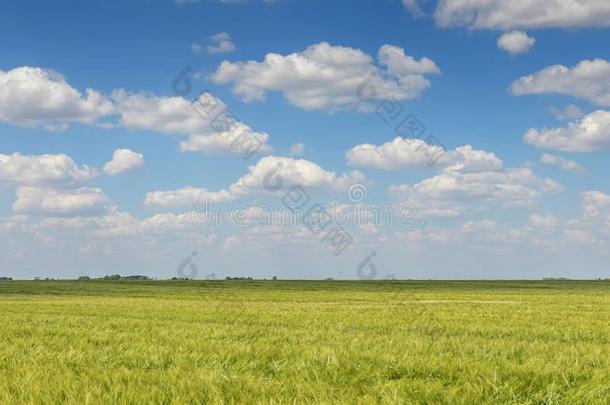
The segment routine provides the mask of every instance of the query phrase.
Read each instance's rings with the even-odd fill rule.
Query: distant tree
[[[90,278],[89,276],[80,276],[78,279],[78,280],[82,281],[86,281],[91,279]]]
[[[272,279],[274,281],[278,280],[277,279],[277,276],[273,276]]]
[[[130,276],[123,277],[120,279],[129,280],[150,280],[152,279],[147,276],[139,275],[134,275]]]

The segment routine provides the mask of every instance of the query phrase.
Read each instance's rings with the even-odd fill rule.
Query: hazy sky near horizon
[[[386,0],[382,1],[208,0],[90,1],[4,1],[0,8],[0,275],[21,278],[144,274],[161,278],[195,274],[197,278],[235,276],[295,278],[474,278],[609,277],[610,228],[610,47],[610,3],[605,0],[528,0],[517,2],[478,0]]]

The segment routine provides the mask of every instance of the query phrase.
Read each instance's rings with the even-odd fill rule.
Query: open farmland
[[[610,396],[610,282],[600,281],[449,282],[247,281],[137,281],[0,281],[0,403],[336,403],[608,403]]]

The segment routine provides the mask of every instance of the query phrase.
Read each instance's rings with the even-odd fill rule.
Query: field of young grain
[[[608,404],[610,396],[610,282],[409,282],[211,281],[207,282],[9,281],[0,283],[0,404],[23,403],[330,403],[520,403]]]

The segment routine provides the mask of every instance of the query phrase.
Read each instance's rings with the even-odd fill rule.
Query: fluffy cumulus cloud
[[[534,246],[537,251],[543,251],[547,254],[552,251],[556,251],[560,244],[559,233],[555,227],[534,225],[530,218],[529,222],[523,225],[511,223],[502,223],[487,219],[467,221],[454,227],[444,229],[434,228],[424,228],[409,232],[398,232],[385,238],[389,241],[395,240],[407,242],[408,247],[420,249],[427,246],[459,249],[462,254],[470,251],[475,254],[477,261],[487,253],[491,253],[496,259],[499,254],[513,255],[518,245],[520,251],[526,251]]]
[[[51,70],[34,67],[23,66],[7,71],[0,71],[0,120],[14,125],[28,127],[41,127],[51,130],[63,130],[71,123],[93,123],[98,119],[113,112],[114,108],[113,103],[97,91],[87,88],[85,96],[67,83],[60,74]]]
[[[98,248],[105,245],[112,240],[122,246],[128,246],[128,249],[139,248],[149,249],[160,244],[167,245],[168,242],[175,241],[183,244],[185,239],[196,245],[209,244],[215,240],[215,235],[211,233],[204,233],[199,225],[193,221],[192,215],[188,213],[177,214],[171,213],[162,213],[140,219],[134,217],[128,213],[115,211],[111,211],[99,216],[51,216],[43,217],[36,221],[27,221],[19,218],[24,216],[15,215],[3,224],[11,224],[12,229],[19,229],[47,239],[55,238],[60,240],[60,244],[70,243],[77,239],[81,249],[89,250],[93,246],[97,246],[96,253],[105,253]]]
[[[225,32],[221,32],[213,35],[210,38],[210,43],[207,47],[208,52],[211,54],[222,53],[226,53],[233,52],[236,48],[229,34]]]
[[[588,245],[589,247],[602,246],[607,253],[608,243],[610,240],[610,195],[597,190],[592,190],[581,193],[582,201],[582,215],[578,218],[573,219],[569,221],[566,228],[563,233],[566,240],[580,244]]]
[[[230,129],[221,131],[208,135],[191,135],[186,141],[181,141],[179,146],[181,151],[199,151],[208,154],[214,153],[225,154],[243,154],[247,155],[257,152],[271,152],[272,148],[268,144],[269,137],[267,133],[257,132],[253,131],[246,125],[240,122],[236,122]]]
[[[531,28],[565,28],[588,27],[610,27],[610,3],[605,0],[524,0],[517,1],[495,0],[439,0],[434,15],[436,23],[441,27],[460,26],[476,29],[495,29],[508,30],[518,28],[524,29]]]
[[[232,201],[236,198],[227,190],[211,191],[205,188],[199,188],[188,186],[176,190],[156,191],[147,193],[145,200],[145,205],[151,207],[186,207],[209,203],[219,203]]]
[[[562,192],[564,188],[554,180],[539,178],[528,168],[506,168],[500,159],[492,153],[475,149],[467,145],[445,153],[439,161],[439,173],[414,184],[392,185],[388,190],[395,199],[412,202],[420,216],[434,218],[451,218],[459,216],[466,210],[473,207],[482,208],[498,207],[511,208],[527,208],[536,206],[543,194]]]
[[[582,198],[583,216],[586,220],[601,219],[606,221],[610,221],[610,195],[604,193],[597,190],[582,192]]]
[[[363,174],[357,171],[339,175],[334,172],[326,170],[317,164],[308,160],[283,157],[267,156],[249,168],[249,173],[230,186],[230,191],[235,195],[251,194],[263,188],[276,188],[280,181],[283,187],[298,185],[304,188],[313,190],[344,191],[352,184],[365,181]]]
[[[225,60],[211,76],[212,81],[219,84],[233,83],[233,92],[245,101],[264,100],[267,91],[281,91],[290,104],[308,110],[320,109],[333,110],[348,108],[364,108],[364,100],[372,98],[379,99],[393,97],[399,100],[411,99],[421,94],[431,84],[423,75],[440,73],[439,69],[433,61],[427,58],[417,60],[410,56],[405,55],[404,50],[395,46],[385,45],[379,49],[378,60],[381,67],[374,64],[373,58],[358,49],[332,45],[322,42],[311,46],[303,51],[285,55],[268,53],[263,61],[230,62]]]
[[[49,187],[69,187],[88,182],[97,174],[96,170],[85,165],[79,166],[68,156],[64,154],[24,155],[18,153],[14,153],[10,155],[0,154],[0,183],[34,186],[43,185]]]
[[[540,162],[545,164],[558,167],[564,170],[572,171],[581,174],[585,172],[581,165],[574,161],[563,157],[546,153],[540,157]]]
[[[520,54],[527,53],[533,46],[535,42],[534,38],[530,37],[523,31],[514,30],[510,32],[505,33],[498,38],[497,43],[498,47],[502,49],[511,54]]]
[[[459,171],[446,170],[435,176],[424,180],[414,185],[396,185],[390,187],[390,192],[402,200],[411,201],[422,215],[452,217],[457,216],[473,205],[479,207],[530,208],[536,206],[543,193],[553,193],[562,191],[563,187],[552,179],[540,179],[528,168],[515,168],[497,172],[463,173]]]
[[[111,202],[101,189],[88,186],[92,179],[98,175],[100,171],[85,165],[79,166],[68,156],[64,154],[26,155],[15,153],[11,155],[0,155],[0,185],[16,185],[16,199],[13,205],[13,211],[17,214],[24,214],[56,216],[98,216],[111,211],[115,209]]]
[[[17,199],[13,205],[14,212],[21,214],[64,215],[93,215],[103,213],[112,209],[111,202],[101,189],[85,187],[71,190],[31,187],[19,187],[17,190]]]
[[[212,191],[202,188],[188,187],[176,190],[151,192],[147,194],[144,205],[162,207],[168,207],[193,206],[199,204],[233,201],[243,197],[265,194],[276,194],[280,192],[286,193],[293,185],[298,185],[309,191],[346,191],[353,183],[362,183],[366,181],[364,175],[357,171],[340,175],[334,172],[326,170],[311,161],[286,157],[268,156],[259,160],[256,164],[249,167],[249,172],[225,189],[218,191]]]
[[[405,168],[422,167],[426,166],[429,160],[429,156],[436,156],[444,152],[440,146],[428,144],[422,140],[397,137],[393,140],[381,145],[363,144],[357,145],[346,152],[346,158],[349,165],[357,167],[368,167],[389,170]]]
[[[583,60],[573,67],[568,67],[561,65],[550,66],[532,74],[520,78],[511,84],[511,92],[516,95],[537,94],[542,94],[546,93],[567,95],[582,99],[598,105],[610,105],[610,63],[603,59],[595,59],[591,60]]]
[[[556,228],[559,223],[558,218],[551,214],[544,215],[540,214],[532,214],[529,218],[529,222],[533,227],[540,228]]]
[[[63,130],[71,122],[108,126],[112,124],[98,122],[99,118],[106,116],[117,117],[120,125],[128,128],[153,131],[166,134],[188,135],[189,138],[180,144],[180,149],[184,151],[200,151],[206,153],[223,153],[250,154],[254,152],[270,152],[269,137],[266,133],[253,131],[250,127],[233,116],[222,101],[209,93],[202,93],[194,103],[182,97],[162,97],[147,93],[131,93],[121,89],[113,91],[111,96],[107,98],[94,90],[88,89],[85,97],[67,83],[62,76],[55,72],[38,68],[22,67],[6,72],[0,71],[0,121],[22,126],[39,126],[51,130]]]
[[[486,151],[474,149],[471,145],[465,145],[444,153],[438,161],[439,165],[447,172],[451,171],[463,173],[471,173],[494,172],[502,171],[504,168],[502,160],[497,157],[494,153]]]
[[[572,152],[584,152],[604,150],[610,149],[610,111],[598,110],[586,116],[581,120],[569,123],[566,127],[555,128],[529,129],[524,136],[524,141],[537,147]]]
[[[492,171],[502,169],[502,161],[492,153],[474,149],[469,144],[450,151],[446,151],[438,145],[429,144],[419,139],[396,137],[393,141],[377,146],[370,144],[357,145],[346,152],[347,161],[351,166],[360,167],[368,167],[389,170],[430,166],[430,157],[436,157],[435,166],[454,170],[459,170],[463,172],[488,170]]]
[[[181,142],[180,149],[184,151],[200,151],[206,153],[218,153],[251,154],[255,152],[268,152],[272,150],[268,143],[269,137],[266,133],[253,131],[249,126],[237,119],[220,99],[208,93],[203,93],[193,102],[181,97],[162,97],[147,93],[131,93],[121,89],[115,90],[108,99],[94,90],[88,89],[85,97],[67,83],[62,76],[55,72],[38,68],[22,67],[6,72],[0,71],[0,120],[14,125],[27,126],[38,126],[50,130],[64,130],[70,122],[74,122],[111,127],[115,124],[99,122],[99,118],[109,116],[114,120],[118,117],[119,125],[127,128],[153,131],[161,133],[188,136],[187,140]]]
[[[267,143],[269,138],[268,134],[254,131],[247,125],[233,116],[221,100],[209,93],[203,93],[193,102],[181,97],[161,97],[150,94],[137,94],[129,93],[123,90],[113,91],[113,98],[116,102],[119,109],[121,124],[129,128],[150,130],[167,134],[189,135],[188,139],[180,142],[180,150],[185,151],[200,151],[206,153],[231,153],[242,154],[249,151],[266,152],[272,150]]]
[[[113,154],[112,160],[106,163],[103,168],[104,172],[109,175],[114,175],[137,169],[142,167],[144,163],[144,158],[142,154],[133,151],[129,149],[116,149]]]
[[[182,97],[162,97],[151,94],[141,93],[130,93],[124,90],[115,90],[112,96],[120,112],[120,120],[122,125],[129,128],[155,131],[168,134],[210,133],[209,125],[211,117],[206,117],[199,114],[193,108],[190,101]],[[217,100],[219,109],[224,107],[220,100]],[[214,97],[205,94],[201,97]]]

